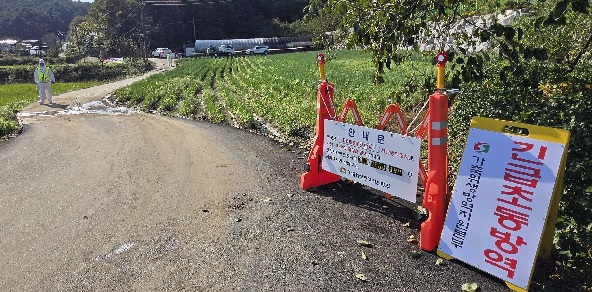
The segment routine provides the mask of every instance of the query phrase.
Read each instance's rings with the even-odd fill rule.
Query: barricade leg
[[[305,190],[334,182],[340,180],[340,176],[331,173],[322,169],[323,150],[324,138],[324,119],[334,119],[335,114],[335,110],[332,98],[334,92],[333,85],[325,81],[322,81],[318,88],[317,105],[317,118],[315,142],[307,159],[307,167],[306,172],[301,175],[301,188]]]

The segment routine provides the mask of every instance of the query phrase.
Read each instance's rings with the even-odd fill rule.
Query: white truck
[[[168,53],[172,52],[171,51],[170,49],[166,48],[157,48],[156,50],[152,51],[151,55],[154,57],[162,58],[166,58]]]
[[[186,48],[185,49],[185,57],[191,57],[196,55],[196,51],[194,47],[188,47]]]
[[[219,49],[221,55],[226,55],[230,56],[236,53],[232,45],[224,44],[226,45],[221,45]]]
[[[235,54],[235,51],[232,45],[222,45],[218,47],[213,46],[215,45],[211,45],[207,48],[206,52],[206,55],[209,56],[215,57],[222,56],[231,56]]]

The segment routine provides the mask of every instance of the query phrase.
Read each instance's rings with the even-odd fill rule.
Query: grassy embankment
[[[10,84],[0,85],[0,106],[5,106],[16,103],[19,104],[27,104],[37,100],[38,93],[35,84],[31,83],[29,84]],[[53,95],[56,95],[67,92],[91,87],[100,83],[96,82],[82,82],[56,83],[52,85],[52,89]]]
[[[14,114],[23,107],[28,104],[37,100],[38,95],[36,86],[32,83],[27,84],[8,84],[0,85],[0,137],[4,137],[18,129],[18,124],[14,118]],[[91,87],[98,84],[98,82],[93,81],[89,82],[81,82],[57,83],[53,84],[52,89],[54,95],[79,89]]]

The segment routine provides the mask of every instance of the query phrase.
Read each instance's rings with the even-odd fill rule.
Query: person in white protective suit
[[[45,61],[41,58],[39,61],[39,66],[35,69],[34,76],[34,80],[38,87],[39,93],[39,102],[41,105],[47,96],[49,105],[52,105],[52,93],[51,84],[55,82],[55,77],[53,72],[50,67],[46,67]]]
[[[167,56],[168,66],[171,67],[173,62],[173,56],[171,51],[170,50],[167,54]]]

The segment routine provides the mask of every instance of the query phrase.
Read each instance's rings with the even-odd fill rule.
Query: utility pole
[[[195,18],[193,18],[193,27],[194,41],[196,40],[196,33],[195,22]]]
[[[141,5],[141,33],[140,35],[142,39],[141,41],[142,43],[142,51],[143,61],[145,65],[147,64],[146,47],[145,32],[144,17],[144,7],[145,5],[144,0],[142,0]]]

